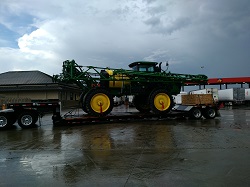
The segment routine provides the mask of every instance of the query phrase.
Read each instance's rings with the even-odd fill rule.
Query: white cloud
[[[25,53],[29,53],[32,55],[40,55],[45,57],[43,58],[50,58],[51,56],[51,52],[47,50],[49,49],[43,47],[53,45],[54,41],[55,43],[55,38],[49,33],[46,30],[42,29],[37,29],[30,34],[26,34],[22,36],[22,37],[18,39],[18,45],[20,49],[20,51]]]

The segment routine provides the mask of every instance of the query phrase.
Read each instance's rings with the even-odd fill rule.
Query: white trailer
[[[245,101],[248,101],[249,103],[250,99],[250,88],[246,89],[245,90]]]
[[[245,102],[245,88],[229,88],[231,89],[218,90],[219,102],[220,102],[231,105],[234,104],[241,104]]]

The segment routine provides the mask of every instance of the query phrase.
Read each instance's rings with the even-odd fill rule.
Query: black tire
[[[86,97],[87,93],[82,93],[80,97],[81,104],[82,110],[86,113],[88,113],[86,106]]]
[[[105,89],[97,88],[98,89],[93,89],[89,91],[86,95],[85,101],[88,114],[95,116],[104,116],[109,114],[112,110],[114,106],[114,102],[113,98],[110,93],[106,90]]]
[[[89,113],[86,106],[86,95],[87,95],[86,93],[82,100],[82,109],[85,113]]]
[[[216,117],[216,113],[217,113],[215,108],[211,107],[206,107],[203,111],[203,116],[207,119],[214,119]]]
[[[20,115],[19,113],[18,119],[18,123],[21,128],[29,128],[34,127],[34,126],[38,119],[38,113],[29,111],[26,111],[22,112]]]
[[[7,129],[14,123],[9,122],[11,121],[8,115],[4,114],[0,114],[0,128],[1,130],[6,129]]]
[[[143,113],[147,113],[150,112],[151,108],[150,110],[150,106],[148,102],[148,96],[144,95],[136,95],[135,97],[134,95],[133,102],[133,103],[136,109],[141,112]]]
[[[156,114],[161,114],[163,115],[169,113],[173,106],[173,100],[172,96],[169,95],[166,90],[162,89],[160,89],[153,91],[150,95],[149,100],[149,104],[152,111]]]
[[[201,109],[197,107],[193,107],[189,112],[189,117],[192,119],[200,119],[202,117],[202,113]]]

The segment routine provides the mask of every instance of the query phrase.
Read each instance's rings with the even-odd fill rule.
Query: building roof
[[[53,83],[52,78],[52,76],[51,76],[39,71],[11,71],[4,73],[0,74],[0,85],[15,85],[40,84],[49,84]]]
[[[52,76],[51,76],[40,71],[11,71],[4,73],[0,74],[0,92],[4,92],[23,91],[31,91],[58,90],[64,90],[79,91],[80,89],[77,85],[73,84],[61,83],[56,83],[52,81]]]

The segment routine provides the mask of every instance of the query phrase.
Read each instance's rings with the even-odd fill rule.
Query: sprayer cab
[[[161,61],[158,66],[158,62],[154,62],[142,61],[136,61],[138,62],[134,62],[130,64],[129,63],[129,67],[133,69],[132,70],[136,71],[145,72],[161,72]]]

